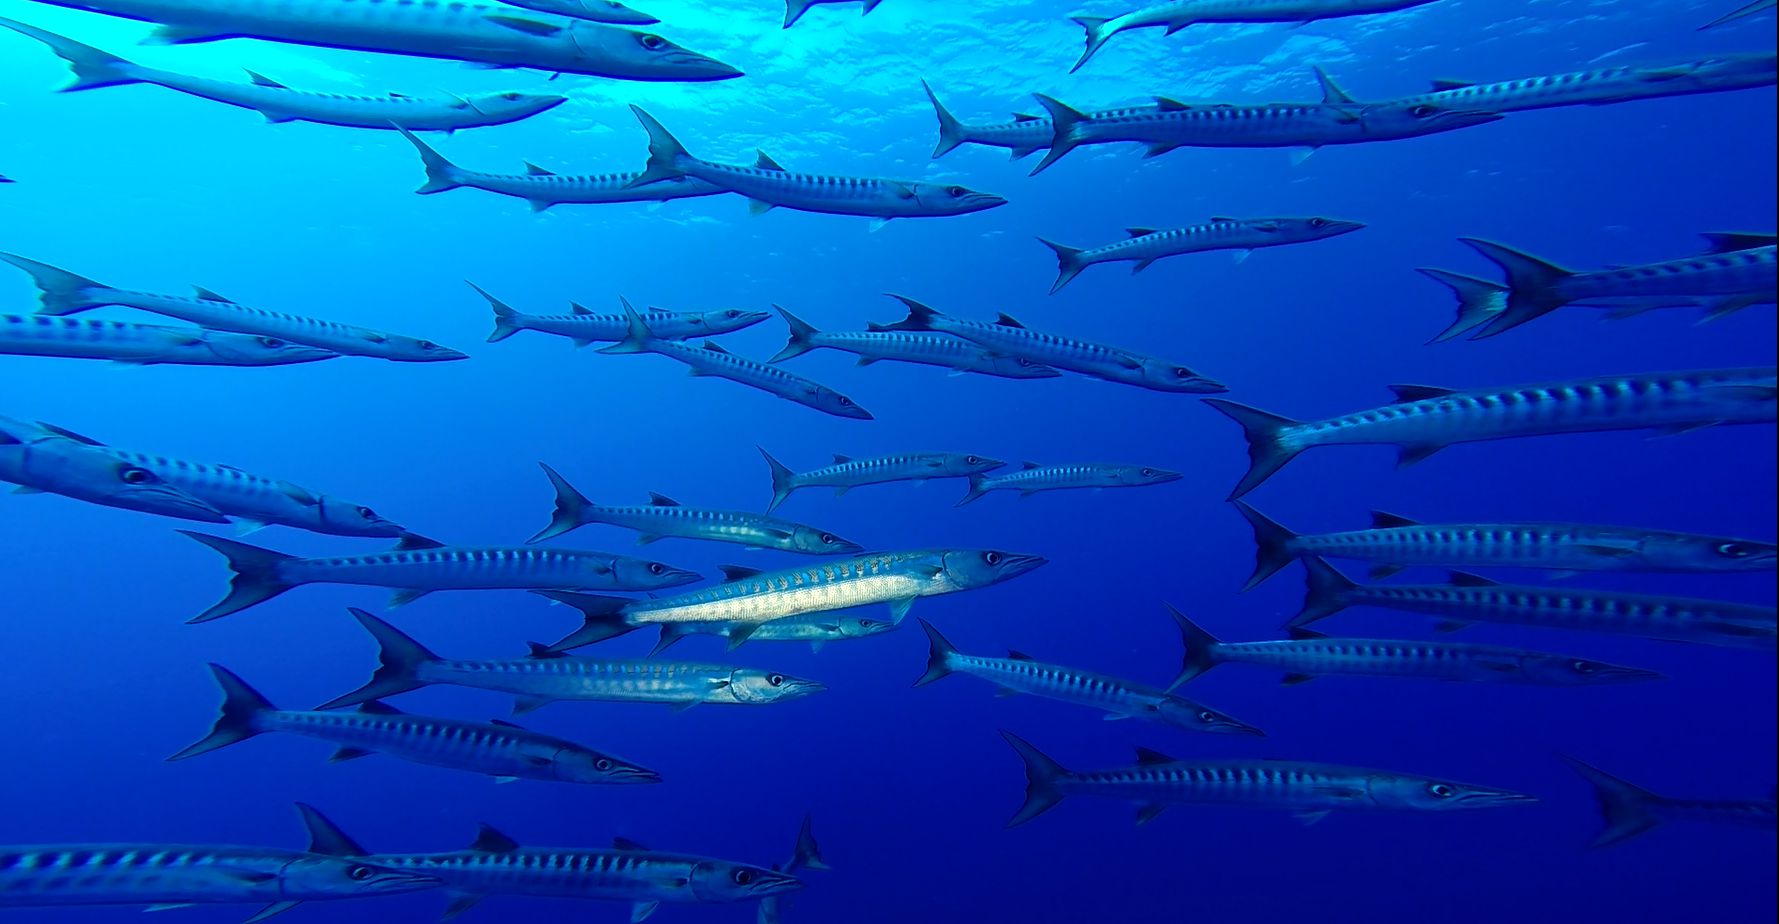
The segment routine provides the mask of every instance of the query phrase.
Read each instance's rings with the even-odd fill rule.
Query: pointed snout
[[[795,877],[780,872],[762,871],[749,887],[750,897],[760,897],[783,894],[804,889],[804,883]]]
[[[602,782],[624,785],[641,785],[662,783],[663,779],[659,773],[650,769],[636,766],[621,766],[612,770],[603,778]]]
[[[1223,394],[1228,392],[1229,388],[1222,383],[1212,378],[1200,375],[1196,375],[1181,382],[1178,390],[1193,394]]]
[[[713,81],[737,78],[745,75],[743,71],[711,57],[687,50],[682,50],[666,58],[665,62],[672,70],[672,80],[689,82],[702,81]]]
[[[1337,219],[1325,219],[1325,223],[1321,228],[1327,238],[1354,232],[1366,228],[1365,223],[1356,221]]]
[[[1011,578],[1024,574],[1048,563],[1048,559],[1039,555],[1008,553],[1001,568],[1005,578]]]
[[[1466,794],[1463,803],[1466,808],[1483,808],[1500,806],[1533,804],[1540,801],[1537,797],[1527,794],[1506,790],[1474,789]]]

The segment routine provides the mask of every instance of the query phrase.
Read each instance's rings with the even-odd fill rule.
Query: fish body
[[[660,22],[658,18],[630,8],[614,0],[502,0],[505,4],[523,9],[593,22],[620,25],[651,25]]]
[[[886,360],[941,366],[957,373],[971,372],[1000,377],[1026,379],[1059,377],[1059,371],[1023,358],[994,354],[964,339],[936,332],[875,330],[834,332],[818,330],[781,307],[774,306],[785,319],[790,330],[789,342],[770,362],[777,363],[815,349],[827,348],[857,354],[859,366]]]
[[[1728,54],[1658,65],[1624,65],[1487,83],[1475,83],[1447,80],[1435,81],[1433,92],[1391,100],[1398,104],[1430,104],[1505,113],[1577,105],[1596,105],[1769,86],[1779,81],[1779,55],[1770,53]]]
[[[782,29],[788,29],[793,25],[811,8],[818,5],[822,5],[853,2],[853,0],[785,0],[786,8]],[[862,15],[867,14],[877,7],[882,0],[862,0]]]
[[[1495,389],[1458,390],[1416,385],[1392,385],[1399,401],[1371,410],[1309,422],[1295,421],[1232,402],[1212,398],[1207,402],[1242,426],[1249,441],[1250,468],[1232,494],[1232,499],[1244,495],[1306,449],[1335,444],[1394,444],[1400,447],[1400,464],[1412,464],[1454,443],[1557,434],[1646,429],[1675,433],[1721,424],[1771,423],[1775,420],[1779,394],[1779,371],[1771,366],[1600,377]]]
[[[1004,462],[987,456],[967,453],[909,453],[875,457],[857,458],[836,454],[832,465],[800,473],[794,472],[761,448],[771,473],[773,497],[767,509],[769,513],[777,508],[796,490],[811,487],[833,487],[839,496],[856,487],[904,481],[921,483],[934,478],[967,477],[1005,466]]]
[[[1771,651],[1779,638],[1779,612],[1772,607],[1720,601],[1543,586],[1502,584],[1459,571],[1446,584],[1355,584],[1318,559],[1304,559],[1308,573],[1304,606],[1287,624],[1299,628],[1353,606],[1367,606],[1439,616],[1445,628],[1460,628],[1471,623],[1494,623],[1620,634],[1652,639]]]
[[[391,605],[401,605],[438,590],[542,589],[561,590],[659,590],[696,581],[698,574],[659,563],[605,553],[534,547],[449,547],[409,532],[393,550],[363,555],[299,558],[219,537],[189,531],[185,534],[225,556],[234,574],[228,596],[190,622],[205,622],[235,613],[303,584],[330,583],[396,588]]]
[[[1152,467],[1116,464],[1043,465],[1027,461],[1019,471],[1003,475],[971,475],[968,493],[958,502],[957,507],[969,503],[992,491],[1003,490],[1017,491],[1022,498],[1046,491],[1069,489],[1146,486],[1171,482],[1183,477],[1180,473]]]
[[[429,341],[381,331],[241,305],[207,290],[198,289],[195,296],[185,297],[116,289],[55,267],[12,254],[0,253],[0,259],[30,274],[41,291],[42,315],[61,316],[110,305],[129,307],[182,320],[207,328],[262,336],[329,350],[339,354],[365,356],[408,362],[428,362],[466,359],[467,355]]]
[[[1305,23],[1327,19],[1395,12],[1428,4],[1435,0],[1167,0],[1115,17],[1071,17],[1086,33],[1086,48],[1071,69],[1071,73],[1080,69],[1114,34],[1138,28],[1164,27],[1169,35],[1190,25],[1208,23]]]
[[[874,329],[939,331],[966,339],[993,353],[1020,357],[1061,370],[1158,391],[1194,394],[1213,394],[1227,391],[1227,387],[1186,367],[1120,348],[1027,328],[1004,312],[993,323],[968,320],[946,315],[906,297],[891,294],[910,310],[906,319],[891,325],[880,325]]]
[[[1701,27],[1701,31],[1745,19],[1773,9],[1779,5],[1779,0],[1754,0],[1725,14]]]
[[[723,192],[721,188],[687,177],[671,178],[634,186],[638,173],[616,173],[585,175],[561,175],[529,163],[525,174],[496,174],[467,170],[453,163],[406,128],[400,131],[419,151],[428,179],[415,193],[429,195],[460,188],[471,188],[527,200],[533,212],[542,212],[559,204],[593,204],[643,201],[656,203],[673,199],[712,195]],[[617,335],[606,339],[622,339],[623,325],[620,318]]]
[[[44,315],[0,314],[0,354],[107,360],[127,364],[151,365],[163,364],[222,366],[268,366],[306,363],[339,357],[337,352],[271,337],[221,331]]]
[[[1779,822],[1779,805],[1774,798],[1733,800],[1680,798],[1658,795],[1566,755],[1559,755],[1594,788],[1604,827],[1591,846],[1598,848],[1622,842],[1652,829],[1665,822],[1696,823],[1772,831]]]
[[[1246,219],[1216,218],[1207,223],[1166,230],[1143,227],[1129,227],[1127,239],[1095,248],[1074,248],[1041,238],[1040,242],[1055,251],[1059,264],[1059,274],[1050,291],[1052,295],[1090,265],[1111,262],[1133,262],[1133,274],[1166,257],[1216,250],[1235,250],[1239,260],[1259,248],[1326,239],[1362,229],[1363,223],[1323,217]]]
[[[212,505],[178,488],[150,469],[130,463],[92,445],[89,441],[57,428],[0,416],[0,480],[18,485],[15,493],[51,493],[100,505],[212,523],[227,523],[227,517]]]
[[[1441,269],[1421,267],[1417,271],[1449,288],[1457,298],[1457,311],[1454,321],[1428,343],[1445,342],[1467,334],[1472,335],[1467,339],[1482,339],[1489,324],[1504,315],[1508,306],[1509,288],[1493,281]],[[1698,298],[1694,297],[1657,296],[1598,299],[1568,303],[1573,306],[1600,309],[1606,320],[1620,320],[1655,310],[1678,308],[1699,308],[1705,311],[1696,323],[1701,324],[1720,319],[1756,303],[1753,299],[1738,297]]]
[[[41,0],[45,3],[154,23],[159,26],[152,40],[164,44],[184,44],[244,37],[315,46],[449,59],[488,65],[647,81],[706,81],[741,77],[741,71],[653,34],[528,11],[495,2],[393,3],[355,0]]]
[[[637,600],[545,591],[544,595],[582,610],[583,626],[549,648],[559,652],[621,635],[646,625],[726,624],[731,648],[745,642],[752,634],[749,627],[800,615],[885,603],[891,605],[894,621],[899,623],[916,599],[994,585],[1033,570],[1046,562],[1039,556],[989,550],[929,549],[874,554],[769,572],[733,567],[724,569],[730,580],[713,587],[653,599]]]
[[[922,85],[934,109],[939,125],[939,137],[932,156],[936,159],[964,144],[971,144],[1008,149],[1012,160],[1017,160],[1049,146],[1054,136],[1053,124],[1049,118],[1027,113],[1019,113],[1011,121],[992,123],[965,123],[952,114],[943,104],[929,85],[923,80]],[[1095,111],[1086,114],[1089,119],[1102,119],[1155,111],[1158,106],[1149,104]]]
[[[495,327],[487,339],[489,343],[503,340],[522,330],[533,330],[571,339],[578,348],[599,341],[619,342],[629,334],[629,321],[624,315],[599,315],[578,304],[573,305],[574,313],[569,315],[531,315],[520,312],[471,283],[471,287],[489,301],[495,315]],[[766,319],[767,313],[737,309],[723,309],[698,312],[684,312],[652,308],[638,313],[651,333],[658,338],[675,340],[714,336],[743,329]]]
[[[694,635],[709,635],[727,639],[740,638],[728,646],[733,649],[748,641],[783,641],[808,643],[814,652],[819,652],[829,642],[874,636],[894,630],[897,626],[892,622],[829,612],[815,612],[776,619],[763,623],[670,623],[661,625],[661,636],[649,656],[654,657],[682,639]]]

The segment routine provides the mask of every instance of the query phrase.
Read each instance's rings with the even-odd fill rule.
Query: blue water
[[[645,104],[701,156],[742,161],[759,146],[793,169],[954,181],[1009,196],[1011,206],[968,217],[890,223],[780,211],[754,219],[729,196],[647,206],[565,206],[535,217],[523,202],[466,190],[420,199],[418,159],[395,134],[287,123],[146,86],[56,96],[67,69],[33,41],[0,34],[0,174],[0,245],[122,287],[174,293],[195,282],[251,305],[402,331],[474,353],[469,362],[417,366],[358,359],[270,369],[134,368],[71,360],[0,357],[1,413],[53,422],[122,447],[231,464],[369,504],[421,533],[466,544],[518,543],[548,520],[545,459],[599,502],[639,502],[652,489],[698,505],[761,510],[771,493],[756,443],[800,470],[842,454],[955,449],[1010,459],[1135,462],[1185,471],[1183,481],[1151,489],[991,498],[954,510],[961,482],[798,493],[780,512],[878,548],[974,545],[1044,554],[1052,564],[1006,585],[917,603],[966,652],[1003,648],[1159,683],[1179,667],[1166,599],[1230,640],[1272,637],[1301,599],[1298,567],[1241,596],[1253,554],[1247,526],[1222,500],[1246,464],[1237,428],[1196,400],[1073,377],[1022,383],[816,353],[789,366],[849,393],[877,415],[870,423],[828,417],[651,357],[602,356],[536,332],[484,346],[490,318],[466,277],[529,312],[615,308],[617,296],[674,309],[785,306],[827,329],[900,318],[891,290],[973,318],[1005,310],[1028,324],[1143,349],[1230,383],[1233,398],[1300,418],[1372,407],[1396,381],[1472,387],[1635,371],[1773,363],[1774,314],[1758,308],[1701,328],[1685,310],[1608,324],[1576,309],[1484,343],[1421,344],[1448,322],[1449,296],[1413,266],[1490,273],[1456,237],[1489,236],[1578,267],[1666,259],[1695,251],[1698,231],[1772,229],[1776,110],[1771,90],[1521,114],[1494,125],[1402,143],[1326,149],[1296,168],[1283,151],[1183,151],[1148,161],[1121,146],[1080,150],[1037,179],[985,147],[928,162],[934,127],[921,76],[969,121],[1027,108],[1033,90],[1091,108],[1144,97],[1314,98],[1309,64],[1326,65],[1360,97],[1418,92],[1429,77],[1496,79],[1772,46],[1772,19],[1695,33],[1735,0],[1448,0],[1399,15],[1290,28],[1222,26],[1120,35],[1078,76],[1074,4],[889,2],[862,20],[856,6],[819,6],[786,33],[770,0],[647,0],[664,34],[750,72],[724,84],[651,86],[239,40],[180,48],[134,48],[144,26],[12,0],[0,12],[163,67],[227,77],[246,66],[295,86],[413,90],[563,89],[575,99],[546,117],[433,140],[466,168],[595,172],[639,168],[645,140],[623,104]],[[654,846],[764,863],[782,860],[806,811],[835,872],[810,876],[787,921],[845,922],[1773,920],[1775,839],[1762,831],[1671,826],[1606,851],[1584,851],[1599,825],[1590,791],[1554,755],[1569,752],[1664,794],[1756,798],[1775,780],[1775,660],[1763,653],[1486,626],[1466,637],[1661,669],[1667,682],[1586,690],[1329,679],[1286,689],[1262,669],[1226,668],[1194,684],[1191,694],[1269,730],[1266,740],[1195,736],[1032,698],[1002,699],[967,677],[913,690],[927,647],[917,628],[826,648],[750,644],[734,660],[827,681],[821,696],[764,709],[555,705],[525,721],[659,769],[664,785],[613,789],[487,779],[375,757],[331,766],[323,743],[271,735],[186,763],[161,761],[206,731],[218,698],[204,662],[225,663],[279,703],[303,708],[359,685],[375,651],[344,607],[381,605],[377,589],[310,586],[213,625],[182,624],[224,592],[224,564],[160,519],[44,495],[5,498],[2,840],[303,843],[291,801],[316,803],[372,850],[451,850],[487,820],[526,844],[599,846],[620,834]],[[1635,524],[1771,539],[1775,518],[1773,429],[1743,426],[1654,440],[1623,433],[1462,445],[1400,472],[1383,448],[1316,450],[1250,497],[1274,518],[1305,532],[1362,526],[1370,507],[1430,520],[1544,519]],[[1354,763],[1498,785],[1540,795],[1535,807],[1443,815],[1337,815],[1310,828],[1283,814],[1183,807],[1139,829],[1125,806],[1081,798],[1010,832],[1024,777],[998,729],[1014,729],[1070,767],[1119,766],[1139,743],[1182,757],[1272,757]],[[1307,246],[1170,259],[1135,277],[1101,266],[1047,298],[1055,261],[1034,234],[1085,245],[1222,215],[1326,214],[1368,222],[1366,231]],[[572,612],[520,592],[437,594],[394,613],[398,624],[444,655],[501,656],[575,626]],[[1577,584],[1773,603],[1773,576],[1593,576]],[[290,921],[432,921],[443,899],[418,895],[299,909]],[[626,907],[497,897],[463,920],[628,920]],[[792,557],[671,539],[646,553],[712,575],[719,563],[790,564]],[[505,716],[505,697],[437,687],[398,698],[408,711],[478,718]],[[1361,609],[1325,624],[1344,634],[1425,637],[1423,618]],[[251,540],[294,554],[371,550],[380,544],[272,528]],[[17,922],[134,921],[132,909],[11,911]],[[663,923],[752,920],[752,906],[663,907]],[[776,320],[724,339],[733,351],[763,358],[783,344]],[[632,533],[588,526],[560,544],[630,552]],[[26,276],[0,272],[0,311],[36,305]],[[171,911],[170,922],[238,921],[241,908]],[[582,653],[639,656],[652,642],[640,633]],[[720,641],[683,642],[678,657],[722,659]]]

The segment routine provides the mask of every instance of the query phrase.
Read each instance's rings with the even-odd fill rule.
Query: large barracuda
[[[1166,0],[1114,17],[1071,17],[1086,33],[1086,47],[1071,69],[1071,73],[1078,70],[1113,36],[1121,32],[1139,28],[1164,27],[1168,36],[1187,26],[1204,23],[1304,23],[1327,19],[1394,12],[1428,4],[1435,0]]]
[[[0,416],[0,480],[18,485],[15,493],[52,493],[100,505],[212,523],[226,523],[229,519],[212,505],[176,487],[150,469],[127,462],[59,429]]]
[[[1446,642],[1332,637],[1294,628],[1289,639],[1234,643],[1221,642],[1172,606],[1168,607],[1181,632],[1185,652],[1182,671],[1174,683],[1176,687],[1223,663],[1244,663],[1281,670],[1286,684],[1296,684],[1327,675],[1429,679],[1446,681],[1554,686],[1592,686],[1661,679],[1660,673],[1565,655],[1505,647]]]
[[[1292,218],[1288,217],[1245,219],[1217,217],[1207,223],[1171,229],[1130,227],[1127,239],[1095,248],[1077,248],[1038,238],[1055,253],[1059,263],[1059,275],[1049,291],[1054,294],[1090,265],[1112,262],[1133,262],[1132,273],[1139,273],[1160,258],[1216,250],[1235,250],[1239,261],[1258,248],[1321,240],[1363,229],[1363,223],[1323,217]]]
[[[940,366],[958,373],[972,372],[999,377],[1025,379],[1059,377],[1058,371],[1026,359],[992,353],[968,341],[947,334],[932,332],[875,330],[835,332],[821,331],[779,306],[774,306],[785,320],[790,331],[787,345],[768,361],[776,363],[816,349],[827,348],[853,353],[859,357],[857,364],[863,366],[886,360]]]
[[[1155,485],[1176,481],[1183,477],[1180,473],[1149,466],[1092,463],[1088,464],[1044,465],[1034,462],[1025,462],[1020,471],[1002,475],[975,475],[970,478],[969,490],[956,506],[968,504],[991,492],[1001,490],[1017,491],[1022,499],[1041,492],[1069,489],[1101,489],[1111,487],[1131,487]]]
[[[794,472],[761,448],[760,452],[769,466],[774,496],[766,509],[769,513],[782,504],[794,491],[809,487],[833,487],[837,497],[858,486],[906,481],[921,483],[934,478],[967,477],[1002,467],[1005,463],[987,456],[965,453],[910,453],[887,456],[857,458],[836,454],[832,465],[800,473]]]
[[[1652,639],[1771,651],[1779,640],[1779,610],[1735,602],[1529,585],[1506,585],[1464,572],[1452,572],[1449,584],[1356,584],[1319,559],[1306,557],[1306,597],[1300,612],[1287,623],[1293,627],[1307,625],[1353,606],[1369,606],[1438,616],[1444,629],[1457,629],[1473,623],[1492,623],[1620,634]]]
[[[381,331],[241,305],[208,290],[197,287],[195,298],[117,289],[46,264],[9,253],[0,253],[0,259],[30,274],[41,291],[40,314],[56,316],[67,315],[94,308],[117,305],[180,319],[208,328],[259,335],[330,350],[340,354],[374,357],[403,362],[428,362],[466,359],[467,355],[429,341]]]
[[[965,123],[952,114],[941,102],[924,79],[922,85],[935,111],[939,126],[939,137],[932,155],[936,159],[964,144],[971,144],[1008,149],[1012,160],[1021,159],[1050,145],[1054,136],[1054,128],[1048,117],[1019,112],[1011,121],[995,123]],[[1157,107],[1153,103],[1091,112],[1087,114],[1090,119],[1112,118],[1139,113],[1154,112]]]
[[[889,294],[909,308],[906,320],[874,328],[888,330],[927,330],[944,332],[969,340],[990,351],[1023,357],[1032,361],[1066,371],[1158,391],[1197,394],[1226,393],[1227,387],[1188,368],[1125,349],[1026,328],[1022,323],[1002,312],[995,322],[979,322],[945,315],[919,302],[901,295]]]
[[[676,45],[658,35],[532,12],[497,2],[388,2],[377,0],[39,0],[46,3],[159,24],[153,39],[159,43],[180,44],[243,37],[308,45],[459,60],[489,65],[648,81],[705,81],[740,77],[741,70]]]
[[[1370,578],[1383,579],[1408,566],[1536,568],[1567,572],[1598,571],[1679,572],[1717,573],[1773,570],[1779,561],[1779,545],[1754,540],[1617,526],[1541,522],[1428,524],[1374,510],[1370,529],[1299,536],[1238,499],[1235,504],[1253,529],[1257,546],[1256,566],[1243,591],[1253,588],[1297,558],[1330,557],[1373,561]]]
[[[1018,576],[1047,563],[1043,557],[991,550],[929,549],[868,555],[772,572],[730,566],[724,569],[729,581],[714,587],[644,601],[571,593],[546,592],[542,595],[582,610],[584,625],[549,648],[560,652],[621,635],[647,625],[662,625],[664,632],[686,626],[725,624],[731,649],[746,641],[758,626],[789,617],[883,603],[890,604],[894,620],[899,623],[917,598],[990,586]]]
[[[326,349],[288,342],[279,338],[211,330],[43,315],[0,314],[0,354],[108,360],[125,364],[168,364],[248,367],[298,364],[336,358],[341,354]]]
[[[1265,736],[1260,729],[1190,699],[1121,678],[1038,661],[1020,652],[1010,651],[1006,659],[963,654],[929,623],[919,620],[929,642],[929,659],[926,671],[913,685],[919,687],[956,673],[978,677],[996,685],[1001,696],[1027,694],[1102,710],[1107,720],[1143,719],[1197,732]]]
[[[140,83],[151,84],[261,113],[270,122],[306,121],[332,125],[387,130],[397,125],[414,130],[450,131],[515,122],[557,107],[568,98],[560,95],[513,92],[431,96],[342,94],[296,90],[251,71],[252,82],[243,84],[149,68],[45,30],[0,17],[0,25],[41,41],[72,66],[76,80],[64,92]]]
[[[1768,53],[1726,54],[1665,64],[1612,66],[1574,72],[1486,83],[1436,79],[1430,93],[1389,100],[1394,104],[1454,106],[1504,113],[1566,106],[1611,104],[1649,99],[1762,87],[1779,82],[1779,54]],[[1350,104],[1358,102],[1317,67],[1327,103]]]
[[[522,330],[531,330],[571,339],[577,348],[599,341],[621,342],[629,333],[629,323],[626,315],[598,315],[576,302],[571,315],[529,315],[518,311],[474,284],[469,285],[490,303],[495,317],[495,327],[488,337],[488,343],[503,340]],[[652,334],[661,339],[686,339],[719,335],[743,329],[765,320],[768,316],[765,312],[736,309],[721,309],[697,312],[651,308],[639,313]]]
[[[632,922],[642,922],[662,904],[713,904],[761,900],[803,888],[801,882],[788,872],[700,856],[653,851],[633,841],[618,837],[611,849],[527,847],[483,823],[475,840],[466,850],[419,854],[371,854],[312,806],[298,804],[311,835],[311,851],[322,855],[363,858],[364,862],[438,879],[452,899],[444,917],[451,919],[491,895],[543,897],[626,902],[633,904]],[[807,848],[799,846],[800,868],[825,869],[811,839]]]
[[[648,784],[661,782],[656,772],[565,739],[527,730],[507,722],[482,723],[407,714],[376,701],[365,702],[356,712],[280,710],[229,670],[211,663],[211,670],[225,697],[220,714],[208,736],[166,759],[173,762],[191,758],[267,733],[286,733],[323,740],[339,747],[330,760],[337,762],[379,753],[404,760],[491,776],[501,781],[526,779],[594,784]]]
[[[234,574],[227,597],[189,621],[206,622],[241,611],[304,584],[331,583],[396,588],[391,604],[397,607],[434,591],[508,589],[537,590],[659,590],[697,581],[698,574],[664,564],[605,553],[530,547],[448,547],[412,533],[404,534],[395,550],[361,555],[301,558],[206,534],[184,531],[188,536],[225,556]]]
[[[402,129],[402,133],[415,147],[421,156],[427,179],[415,192],[420,195],[430,195],[460,188],[471,188],[526,200],[533,212],[542,212],[560,204],[594,204],[643,201],[656,203],[673,199],[719,194],[723,189],[688,177],[663,180],[638,186],[632,185],[638,173],[614,173],[587,175],[560,175],[529,163],[525,174],[494,174],[462,169],[411,132]],[[620,317],[617,335],[606,339],[622,339],[624,326]]]
[[[1252,807],[1292,812],[1310,824],[1335,811],[1398,812],[1442,812],[1534,803],[1535,797],[1506,790],[1395,772],[1329,764],[1274,760],[1216,760],[1180,761],[1147,748],[1137,748],[1138,763],[1131,767],[1087,772],[1070,772],[1015,734],[1001,732],[1025,763],[1027,786],[1025,802],[1007,824],[1009,828],[1028,822],[1058,804],[1065,796],[1086,795],[1138,803],[1137,823],[1146,823],[1171,806],[1191,804]]]
[[[830,612],[816,612],[802,615],[777,619],[762,624],[748,623],[678,623],[662,625],[660,638],[649,654],[652,658],[677,642],[693,635],[709,635],[729,639],[735,634],[743,637],[730,645],[731,650],[749,641],[773,641],[806,642],[816,654],[829,642],[879,635],[896,629],[897,625],[893,622]]]
[[[1394,444],[1400,448],[1399,465],[1413,464],[1454,443],[1557,434],[1645,429],[1677,433],[1723,424],[1773,423],[1779,406],[1779,368],[1756,367],[1601,377],[1496,389],[1458,390],[1422,385],[1391,385],[1399,401],[1375,409],[1309,422],[1293,420],[1220,398],[1206,401],[1241,425],[1249,442],[1250,468],[1231,494],[1231,500],[1248,493],[1303,451],[1318,446],[1345,444]]]
[[[665,704],[681,711],[703,703],[739,705],[771,705],[824,691],[824,684],[774,671],[722,665],[648,660],[609,660],[553,654],[536,645],[537,654],[530,658],[495,660],[443,659],[393,626],[359,609],[350,612],[379,644],[379,666],[368,683],[317,708],[326,709],[357,705],[433,685],[454,685],[515,695],[514,714],[523,714],[555,701],[584,701]]]
[[[1598,848],[1622,842],[1650,830],[1664,822],[1696,823],[1773,830],[1779,822],[1779,804],[1771,794],[1765,799],[1734,800],[1678,798],[1655,794],[1572,757],[1559,755],[1593,787],[1604,825],[1603,829],[1590,846]]]
[[[1437,268],[1421,267],[1417,271],[1449,288],[1456,297],[1457,305],[1456,317],[1448,327],[1428,342],[1435,343],[1445,342],[1470,333],[1470,339],[1481,339],[1486,325],[1502,316],[1507,310],[1509,288],[1493,281]],[[1702,324],[1722,318],[1752,304],[1749,300],[1735,297],[1699,298],[1670,296],[1597,299],[1569,303],[1574,306],[1601,309],[1605,320],[1619,320],[1639,315],[1652,310],[1679,308],[1700,308],[1705,312],[1696,323]]]
[[[823,530],[754,513],[686,507],[660,494],[652,494],[649,506],[605,506],[592,503],[549,466],[542,465],[556,492],[556,505],[550,525],[527,541],[533,543],[565,534],[586,524],[606,524],[640,531],[639,545],[670,537],[736,543],[755,548],[766,548],[809,554],[855,554],[865,551],[862,546]]]

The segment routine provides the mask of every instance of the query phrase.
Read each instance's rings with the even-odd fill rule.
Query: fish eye
[[[870,620],[864,619],[859,619],[857,623],[860,628],[869,628],[872,624]]]
[[[981,463],[980,458],[973,455],[965,456],[965,462],[970,465],[976,465]]]
[[[1753,554],[1753,550],[1746,544],[1738,542],[1726,542],[1716,546],[1715,551],[1719,554],[1731,558],[1743,558]]]
[[[607,758],[600,758],[595,761],[594,765],[595,769],[603,772],[613,769],[613,762]]]
[[[266,348],[277,349],[286,346],[285,341],[274,337],[263,336],[256,338],[259,343]]]
[[[1194,377],[1194,373],[1189,369],[1182,367],[1177,367],[1172,370],[1173,374],[1176,378],[1189,378]]]
[[[351,880],[360,882],[368,880],[374,876],[375,872],[371,867],[359,865],[351,867],[346,874]]]
[[[437,349],[437,344],[427,340],[420,340],[415,343],[419,349],[429,351]]]
[[[735,319],[741,317],[741,313],[739,310],[731,309],[724,312],[724,316],[731,319]]]
[[[658,575],[664,574],[666,569],[665,566],[660,563],[652,563],[647,567],[651,574]]]
[[[129,467],[122,470],[120,474],[121,479],[127,484],[144,484],[153,482],[157,480],[153,473],[143,468]]]
[[[966,194],[967,190],[962,186],[953,186],[947,187],[946,192],[954,198],[960,198]]]
[[[1448,784],[1440,783],[1434,783],[1427,786],[1427,791],[1434,796],[1443,799],[1450,798],[1456,795],[1456,789]]]
[[[1145,477],[1151,477],[1156,474],[1154,470],[1149,468],[1144,468],[1140,470],[1140,474]]]
[[[736,869],[732,875],[732,879],[736,884],[745,886],[751,883],[755,877],[751,870],[744,869]]]
[[[784,675],[780,674],[773,674],[768,676],[767,680],[769,684],[774,687],[779,687],[784,683],[785,679]]]
[[[991,551],[984,553],[983,558],[986,563],[991,566],[995,566],[1001,563],[1003,556],[998,552]]]
[[[1439,112],[1439,109],[1435,106],[1423,104],[1414,107],[1409,110],[1409,114],[1417,118],[1427,118]]]
[[[1312,227],[1319,228],[1326,226],[1328,223],[1326,219],[1320,217],[1316,217],[1311,219],[1309,223]]]
[[[640,43],[644,48],[652,51],[657,50],[661,50],[667,46],[667,41],[658,35],[650,34],[641,34],[638,39]]]
[[[844,396],[839,396],[838,399],[840,405],[846,407],[852,407],[854,402],[850,399]]]
[[[1576,660],[1571,662],[1571,668],[1578,673],[1585,674],[1593,674],[1596,670],[1595,665],[1591,662],[1583,660]]]
[[[521,94],[517,92],[513,92],[512,91],[501,93],[499,98],[510,101],[515,101],[521,99]]]
[[[819,537],[819,541],[825,544],[833,544],[837,541],[836,537],[828,533],[822,533]]]
[[[1203,710],[1198,713],[1197,717],[1201,722],[1208,723],[1214,722],[1217,718],[1216,714],[1208,710]]]

